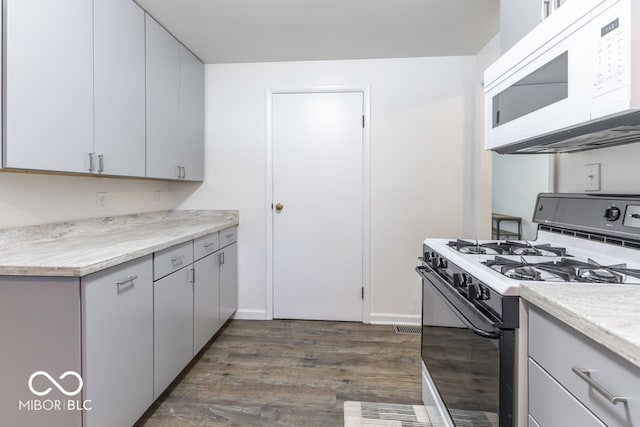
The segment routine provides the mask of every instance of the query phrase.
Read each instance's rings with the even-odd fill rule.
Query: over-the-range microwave
[[[542,22],[487,69],[484,74],[485,92],[485,148],[502,153],[544,153],[580,151],[640,141],[640,0],[574,0],[567,2],[553,14]]]

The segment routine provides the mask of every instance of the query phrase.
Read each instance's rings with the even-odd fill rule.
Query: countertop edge
[[[540,292],[536,291],[535,285],[521,285],[520,294],[522,298],[579,332],[636,366],[640,368],[640,346],[636,343],[632,342],[616,333],[616,331],[606,328],[574,310],[548,298]]]
[[[222,212],[236,212],[235,217],[221,220],[216,224],[209,226],[203,224],[203,228],[195,232],[188,233],[175,237],[168,238],[160,243],[153,244],[142,248],[131,251],[123,251],[122,255],[106,258],[97,262],[79,266],[59,266],[61,267],[42,265],[43,266],[32,265],[22,266],[0,265],[0,276],[43,277],[57,277],[80,278],[127,262],[162,250],[224,229],[233,226],[239,225],[239,216],[236,211],[219,211]]]

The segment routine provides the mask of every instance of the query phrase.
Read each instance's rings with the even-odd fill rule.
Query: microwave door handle
[[[500,338],[500,331],[488,331],[477,327],[462,313],[451,303],[447,299],[435,286],[433,288],[437,291],[441,298],[454,313],[473,333],[481,337],[485,338],[496,339]],[[429,268],[422,266],[415,267],[415,271],[426,281],[431,282],[431,278],[430,280],[424,272]]]

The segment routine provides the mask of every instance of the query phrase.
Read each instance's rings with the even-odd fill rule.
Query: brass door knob
[[[284,206],[283,205],[282,203],[278,203],[275,205],[275,209],[277,212],[281,212],[282,211]]]

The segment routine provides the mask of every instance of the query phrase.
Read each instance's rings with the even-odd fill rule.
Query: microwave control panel
[[[603,26],[598,29],[599,33],[599,38],[596,50],[596,61],[594,87],[596,94],[602,94],[616,89],[624,85],[625,77],[625,41],[623,28],[619,18],[615,18]]]

